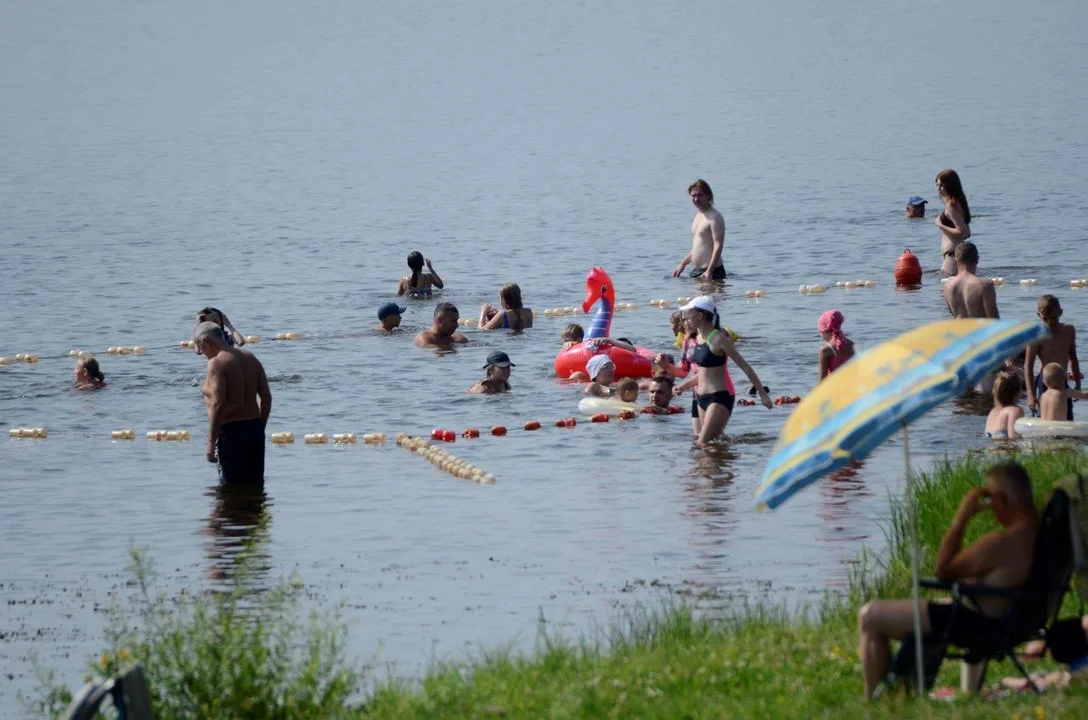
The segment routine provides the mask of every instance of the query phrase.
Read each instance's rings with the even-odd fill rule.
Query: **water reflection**
[[[850,465],[817,482],[821,499],[819,517],[827,522],[819,539],[822,542],[840,542],[846,540],[861,540],[868,536],[864,533],[848,528],[847,521],[857,518],[857,512],[853,507],[860,499],[871,495],[860,472],[865,467],[863,462],[853,460]]]
[[[262,587],[271,567],[271,561],[266,548],[269,535],[270,519],[268,497],[263,487],[221,483],[208,489],[205,494],[215,499],[205,532],[210,538],[205,549],[209,560],[208,577],[214,584],[229,585],[236,579],[236,573],[243,568],[250,575],[246,583],[253,587]]]

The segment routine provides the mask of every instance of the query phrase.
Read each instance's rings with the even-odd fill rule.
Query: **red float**
[[[507,434],[507,427],[500,425],[491,427],[491,434],[494,436],[502,436]]]
[[[636,416],[635,412],[631,410],[624,410],[619,413],[618,418],[622,420],[627,420],[634,419]]]
[[[524,428],[527,431],[537,430],[540,429],[541,425],[540,421],[532,420],[534,421],[529,421],[525,423]]]
[[[897,284],[902,285],[917,285],[921,284],[922,278],[922,269],[917,257],[908,249],[905,249],[902,255],[897,259],[894,270],[894,276]]]
[[[608,413],[600,412],[592,415],[590,419],[592,423],[601,423],[609,421],[609,417]]]
[[[475,428],[467,428],[462,434],[462,438],[480,438],[480,433],[479,429]]]

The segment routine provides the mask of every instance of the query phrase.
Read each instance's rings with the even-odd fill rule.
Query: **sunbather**
[[[1018,463],[1005,463],[992,468],[987,475],[984,487],[974,488],[967,493],[940,545],[934,572],[939,580],[982,584],[1002,588],[1016,588],[1026,582],[1030,574],[1039,519],[1032,497],[1031,483],[1025,470]],[[913,601],[908,600],[877,600],[866,603],[859,612],[859,653],[862,665],[865,699],[871,699],[874,691],[887,672],[889,660],[889,640],[898,639],[913,631]],[[948,603],[924,602],[921,608],[922,633],[928,635],[935,629],[949,632],[949,642],[957,645],[969,638],[991,630],[997,618],[1008,609],[1010,600],[1003,598],[979,599],[973,609],[966,606],[959,609],[950,627],[951,607]],[[988,509],[992,511],[1002,528],[985,535],[967,547],[963,547],[964,534],[971,518]]]

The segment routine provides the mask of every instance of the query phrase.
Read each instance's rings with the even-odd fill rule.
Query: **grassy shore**
[[[617,620],[609,636],[575,643],[544,636],[530,655],[497,652],[472,662],[433,667],[420,681],[380,681],[360,697],[366,678],[343,661],[343,629],[334,618],[322,618],[303,628],[291,616],[290,592],[275,593],[262,623],[241,622],[237,605],[214,606],[225,601],[193,598],[187,611],[160,620],[158,635],[127,626],[112,635],[112,649],[98,660],[110,664],[129,659],[143,662],[153,687],[159,717],[371,717],[375,718],[496,717],[568,718],[603,717],[717,718],[722,717],[949,717],[982,718],[1088,717],[1088,689],[1048,692],[1043,698],[1023,694],[995,700],[961,698],[952,702],[918,701],[896,693],[871,706],[862,702],[855,619],[857,609],[866,599],[909,595],[909,557],[904,506],[893,497],[885,556],[864,556],[846,597],[833,599],[800,619],[773,607],[742,607],[726,618],[700,619],[683,607],[643,613],[636,610]],[[965,490],[977,483],[994,456],[971,455],[957,462],[941,464],[917,482],[918,526],[925,570],[931,568],[936,547]],[[1070,451],[1019,455],[1033,478],[1040,504],[1053,483],[1088,462],[1087,456]],[[938,685],[957,686],[958,664],[945,663]],[[1010,664],[991,666],[988,682],[1016,673]],[[979,519],[972,525],[969,539],[991,528],[992,518]],[[1079,604],[1068,598],[1065,614],[1075,615]],[[53,689],[54,704],[64,693]]]

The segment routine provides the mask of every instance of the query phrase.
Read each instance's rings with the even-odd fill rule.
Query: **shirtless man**
[[[693,204],[698,211],[692,225],[692,248],[673,272],[674,277],[680,276],[689,264],[694,266],[689,276],[695,278],[709,277],[715,280],[725,280],[726,274],[722,259],[725,228],[724,218],[713,206],[713,193],[706,180],[698,179],[687,188]]]
[[[1050,335],[1038,343],[1029,346],[1026,351],[1024,367],[1029,409],[1033,411],[1037,410],[1037,400],[1044,390],[1041,369],[1038,377],[1034,372],[1035,358],[1040,360],[1040,369],[1051,363],[1057,363],[1063,370],[1068,367],[1074,380],[1076,392],[1081,390],[1081,374],[1076,349],[1075,327],[1060,322],[1063,312],[1059,301],[1055,296],[1048,294],[1039,298],[1038,305],[1038,316],[1048,328]],[[1069,420],[1072,420],[1072,404],[1069,403]]]
[[[459,311],[452,303],[442,302],[437,305],[434,312],[432,327],[421,331],[416,337],[414,341],[417,346],[426,347],[438,347],[444,349],[452,349],[453,343],[467,343],[467,338],[457,330],[459,318]]]
[[[940,545],[935,566],[935,575],[939,580],[979,583],[1001,588],[1017,588],[1027,581],[1031,571],[1039,517],[1033,501],[1031,483],[1025,470],[1019,464],[1010,462],[993,467],[986,476],[984,487],[968,491]],[[862,665],[865,699],[871,699],[874,690],[886,674],[890,656],[888,642],[913,631],[913,600],[876,600],[866,603],[859,611],[859,655]],[[977,610],[966,605],[957,611],[951,625],[950,643],[957,645],[990,630],[996,618],[1009,609],[1009,598],[979,598]],[[924,634],[948,627],[953,612],[950,603],[922,602],[921,621]],[[970,545],[963,547],[964,534],[972,517],[988,510],[992,511],[1002,529],[987,533]]]
[[[218,462],[222,481],[229,483],[263,484],[264,456],[264,431],[271,410],[272,398],[263,366],[249,351],[226,346],[223,333],[218,324],[206,321],[196,325],[193,336],[196,352],[207,357],[207,376],[202,386],[209,420],[208,440],[205,456],[209,462]]]
[[[669,414],[669,405],[673,396],[674,382],[672,377],[663,373],[654,378],[649,387],[649,392],[650,404],[645,407],[642,412],[649,414]]]
[[[979,277],[975,274],[979,257],[976,245],[968,241],[958,245],[955,250],[955,258],[960,272],[944,284],[943,292],[946,303],[952,315],[957,319],[968,318],[983,318],[998,319],[999,315],[996,300],[996,292],[991,279]]]

